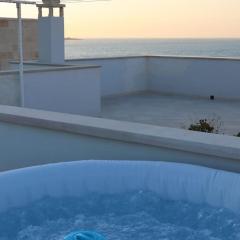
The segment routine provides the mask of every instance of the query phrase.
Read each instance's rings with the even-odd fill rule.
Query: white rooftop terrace
[[[182,128],[187,129],[191,123],[204,118],[210,119],[215,118],[217,124],[220,124],[220,133],[235,135],[240,132],[240,113],[239,109],[240,105],[240,101],[236,100],[230,100],[216,99],[213,101],[205,98],[174,95],[169,95],[150,92],[143,92],[136,94],[131,94],[123,96],[104,98],[102,101],[102,111],[101,116],[105,118],[150,124],[168,127]]]
[[[240,59],[224,58],[186,57],[162,56],[128,56],[124,57],[82,59],[65,60],[65,66],[58,67],[50,66],[54,74],[45,76],[46,66],[42,66],[37,63],[26,63],[25,86],[25,93],[29,93],[26,97],[26,107],[62,112],[128,121],[163,126],[181,128],[188,128],[190,124],[204,118],[213,118],[217,120],[217,124],[221,124],[220,133],[235,135],[240,131],[240,113],[239,109],[240,103]],[[33,68],[38,68],[38,72],[34,71],[34,75],[27,83],[26,78],[31,72]],[[70,75],[70,68],[74,66],[80,68],[78,72]],[[210,102],[210,96],[214,96],[215,100]],[[89,77],[87,79],[85,73],[88,72]],[[40,93],[39,85],[41,85],[42,92]],[[40,80],[36,86],[36,79]],[[89,112],[90,107],[94,110]],[[16,64],[12,63],[14,68]]]
[[[161,160],[195,164],[232,171],[240,172],[240,138],[218,134],[209,134],[183,130],[178,128],[187,128],[192,121],[207,117],[211,117],[215,114],[224,124],[221,131],[231,135],[239,133],[240,80],[240,59],[232,59],[161,57],[146,57],[131,57],[92,59],[80,59],[66,61],[66,66],[40,66],[25,64],[26,70],[24,74],[25,86],[25,108],[0,106],[0,132],[4,139],[1,156],[5,160],[0,166],[0,170],[11,169],[47,163],[85,159],[140,160]],[[0,72],[0,104],[19,106],[19,87],[17,75],[17,71]],[[209,96],[215,96],[215,101],[210,101]],[[105,118],[119,119],[110,120]]]

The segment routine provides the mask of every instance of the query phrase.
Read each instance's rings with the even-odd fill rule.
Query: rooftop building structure
[[[9,60],[18,60],[18,33],[17,29],[18,25],[17,19],[13,18],[0,18],[0,37],[1,35],[0,42],[0,70],[5,70],[9,68]],[[35,60],[38,58],[37,41],[38,36],[37,29],[37,19],[23,19],[23,30],[24,60]]]

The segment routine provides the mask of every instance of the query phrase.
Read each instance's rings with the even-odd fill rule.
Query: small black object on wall
[[[211,95],[210,98],[210,100],[215,100],[215,96],[213,95]]]

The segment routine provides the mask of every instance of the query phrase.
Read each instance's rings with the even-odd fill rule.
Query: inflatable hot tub
[[[0,187],[1,191],[0,206],[0,239],[46,239],[51,240],[62,239],[68,232],[80,230],[91,230],[99,232],[108,239],[190,239],[232,240],[240,238],[240,178],[239,174],[190,165],[173,163],[144,161],[115,161],[91,160],[67,163],[53,164],[5,172],[0,173]]]

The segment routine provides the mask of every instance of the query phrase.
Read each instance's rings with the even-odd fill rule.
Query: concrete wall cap
[[[125,59],[130,58],[128,59],[135,58],[160,58],[167,59],[165,58],[176,59],[181,59],[200,60],[211,60],[215,61],[219,60],[236,61],[240,61],[240,58],[228,57],[217,57],[199,56],[183,56],[165,55],[141,55],[137,56],[121,56],[103,57],[95,57],[87,58],[71,59],[67,59],[65,60],[66,62],[77,61],[97,60],[109,60],[114,59]]]
[[[100,68],[101,68],[101,66],[95,65],[84,65],[72,66],[68,65],[70,66],[66,66],[52,67],[40,68],[24,70],[24,73],[28,73],[41,72],[61,71],[77,70],[82,69]],[[20,72],[17,70],[9,70],[7,71],[0,71],[0,75],[6,75],[17,74]]]

